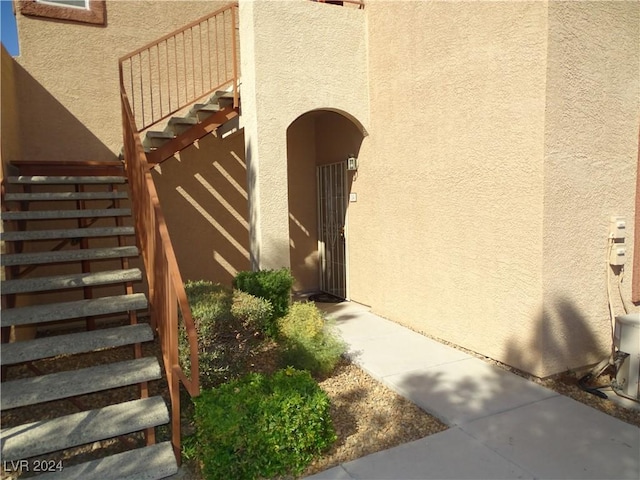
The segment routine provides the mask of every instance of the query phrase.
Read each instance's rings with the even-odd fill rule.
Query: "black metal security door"
[[[334,164],[324,165],[317,167],[318,217],[318,245],[320,268],[320,286],[321,290],[341,298],[346,298],[346,258],[345,225],[347,202],[347,176],[346,161]]]

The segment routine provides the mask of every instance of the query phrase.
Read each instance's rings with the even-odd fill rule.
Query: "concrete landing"
[[[312,476],[307,479],[508,479],[514,478],[549,479],[640,479],[640,429],[453,348],[446,346],[369,312],[367,308],[353,303],[346,302],[341,304],[317,304],[333,318],[342,337],[348,343],[351,359],[372,376],[450,426],[449,430],[343,464]]]

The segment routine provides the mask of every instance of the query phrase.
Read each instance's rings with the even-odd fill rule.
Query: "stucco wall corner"
[[[364,15],[362,11],[300,0],[281,2],[256,0],[240,2],[240,36],[242,71],[242,96],[248,173],[254,177],[248,183],[250,190],[250,217],[252,221],[252,263],[263,268],[275,268],[290,265],[287,172],[287,128],[304,113],[320,109],[331,109],[347,112],[366,126],[369,116]]]
[[[597,362],[611,350],[611,322],[609,318],[609,302],[617,315],[624,311],[617,290],[621,269],[608,267],[609,222],[612,215],[626,217],[629,232],[633,232],[638,150],[638,115],[640,104],[640,2],[549,2],[549,13],[544,172],[544,195],[543,276],[544,312],[539,340],[543,354],[538,366],[539,374],[544,375]],[[631,291],[627,275],[621,285],[622,297],[630,307]],[[624,241],[628,252],[633,252],[638,239],[629,234]],[[614,293],[607,295],[607,282]]]

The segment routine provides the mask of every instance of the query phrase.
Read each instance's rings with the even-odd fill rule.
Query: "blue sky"
[[[12,56],[18,55],[19,51],[15,18],[13,14],[11,0],[0,0],[0,38],[1,42]]]

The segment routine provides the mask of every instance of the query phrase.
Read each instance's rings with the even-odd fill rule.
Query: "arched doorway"
[[[293,288],[298,292],[315,292],[322,291],[344,298],[348,298],[348,210],[349,196],[353,182],[357,177],[357,170],[349,169],[348,161],[349,157],[357,159],[365,133],[360,123],[343,112],[328,110],[313,110],[297,118],[287,129],[287,151],[290,257],[291,270],[297,281]]]

